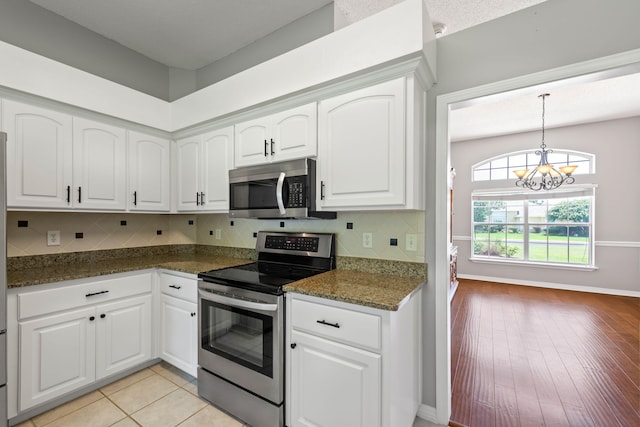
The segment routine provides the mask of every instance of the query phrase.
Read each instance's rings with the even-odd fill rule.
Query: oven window
[[[273,325],[274,319],[270,316],[210,301],[202,300],[203,309],[201,314],[202,330],[201,344],[203,349],[211,352],[270,377],[273,377]]]

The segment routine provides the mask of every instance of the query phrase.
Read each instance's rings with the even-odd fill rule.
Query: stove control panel
[[[318,252],[319,241],[319,237],[301,237],[291,236],[271,235],[267,235],[265,241],[264,247],[268,249],[290,250],[295,251],[314,252]]]

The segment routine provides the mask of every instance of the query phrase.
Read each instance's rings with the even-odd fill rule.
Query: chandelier
[[[540,146],[541,149],[534,152],[541,157],[537,167],[531,170],[523,169],[513,170],[514,174],[519,178],[516,182],[516,186],[530,189],[535,191],[556,189],[565,183],[568,184],[574,183],[575,179],[572,174],[578,166],[572,165],[567,165],[557,168],[548,162],[547,158],[548,154],[554,151],[546,148],[545,139],[545,98],[551,94],[546,93],[538,96],[542,99],[542,142]]]

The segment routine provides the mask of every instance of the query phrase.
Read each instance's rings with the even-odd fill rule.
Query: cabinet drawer
[[[381,349],[381,318],[375,315],[304,301],[293,299],[291,305],[292,309],[291,318],[293,328],[306,331],[316,335],[339,340],[346,343],[377,350]]]
[[[91,282],[52,289],[22,293],[18,295],[18,316],[19,320],[31,317],[84,306],[88,304],[93,304],[144,293],[150,293],[152,288],[151,273],[144,273],[135,275],[101,280],[92,280]]]
[[[161,292],[165,294],[191,302],[197,302],[197,279],[193,279],[166,273],[161,273],[160,284]]]

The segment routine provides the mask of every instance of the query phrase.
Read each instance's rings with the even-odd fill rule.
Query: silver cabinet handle
[[[283,172],[281,172],[278,179],[277,183],[276,192],[276,198],[279,210],[281,215],[285,215],[286,211],[283,200],[283,186],[286,174]]]

